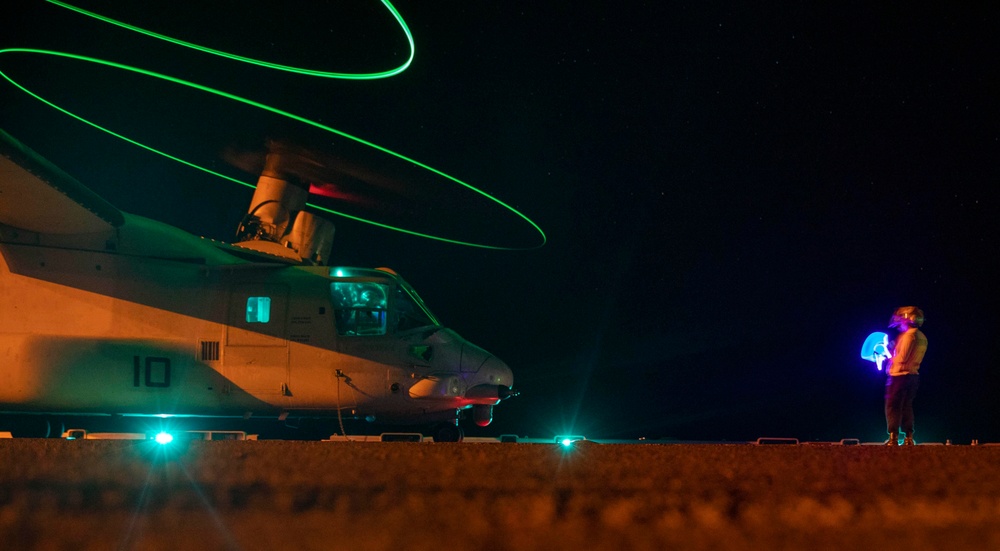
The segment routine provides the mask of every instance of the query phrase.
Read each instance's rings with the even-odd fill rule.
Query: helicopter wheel
[[[48,438],[53,437],[53,425],[52,420],[49,416],[39,415],[27,415],[17,420],[17,424],[13,431],[14,437],[31,438]],[[54,436],[61,437],[61,433]]]
[[[461,427],[455,422],[446,422],[435,426],[433,430],[433,438],[434,442],[461,442],[464,436],[464,433]]]

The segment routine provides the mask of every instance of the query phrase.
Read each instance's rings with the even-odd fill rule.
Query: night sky
[[[924,309],[929,342],[916,409],[918,441],[1000,440],[1000,367],[990,352],[1000,332],[997,185],[1000,181],[1000,98],[996,7],[784,2],[752,7],[712,2],[478,2],[397,0],[393,3],[412,31],[416,55],[409,69],[392,78],[357,81],[306,76],[256,67],[159,41],[37,0],[8,8],[0,48],[29,47],[96,57],[192,81],[317,121],[417,160],[491,194],[539,224],[548,239],[544,246],[528,223],[459,186],[296,121],[207,93],[126,71],[49,55],[0,53],[0,71],[43,97],[132,139],[209,168],[254,181],[223,160],[226,149],[259,149],[267,138],[304,144],[414,182],[401,198],[363,207],[365,215],[420,231],[525,249],[512,251],[462,247],[338,219],[333,264],[392,267],[413,284],[443,323],[508,362],[522,395],[497,406],[492,427],[466,434],[583,434],[590,437],[742,440],[774,435],[809,440],[883,439],[882,376],[857,353],[867,333],[884,329],[895,307],[912,304]],[[374,0],[291,4],[260,2],[142,2],[79,0],[77,5],[155,32],[237,54],[298,67],[361,73],[395,68],[409,55],[405,36],[382,4]],[[0,79],[0,126],[124,210],[168,222],[199,235],[230,241],[253,192],[146,151],[62,114]]]

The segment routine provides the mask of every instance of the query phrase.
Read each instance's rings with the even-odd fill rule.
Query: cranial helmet
[[[925,320],[923,311],[917,307],[913,306],[905,306],[897,309],[890,320],[889,327],[897,327],[901,329],[905,329],[904,325],[916,327],[921,327]]]

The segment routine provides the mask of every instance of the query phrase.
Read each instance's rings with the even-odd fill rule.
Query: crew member
[[[914,306],[905,306],[897,309],[890,320],[889,328],[897,328],[900,332],[897,338],[887,373],[885,400],[885,413],[889,438],[886,445],[895,446],[899,445],[898,439],[900,430],[905,434],[904,445],[914,445],[913,433],[914,427],[913,403],[919,384],[918,372],[928,344],[926,336],[919,330],[925,320],[923,311]]]

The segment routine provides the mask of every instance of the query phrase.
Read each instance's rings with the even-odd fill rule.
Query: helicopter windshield
[[[419,327],[423,327],[435,325],[440,325],[423,303],[416,291],[404,282],[400,282],[401,284],[396,289],[396,297],[394,301],[394,306],[398,315],[397,326],[397,331],[402,331]]]
[[[335,281],[331,285],[331,290],[338,333],[342,335],[383,335],[387,332],[388,285],[372,282]]]
[[[335,278],[331,285],[331,293],[338,334],[349,336],[373,336],[423,327],[439,325],[437,320],[426,307],[415,290],[395,274],[381,270],[368,270],[352,268],[336,268],[331,270],[331,276]]]

